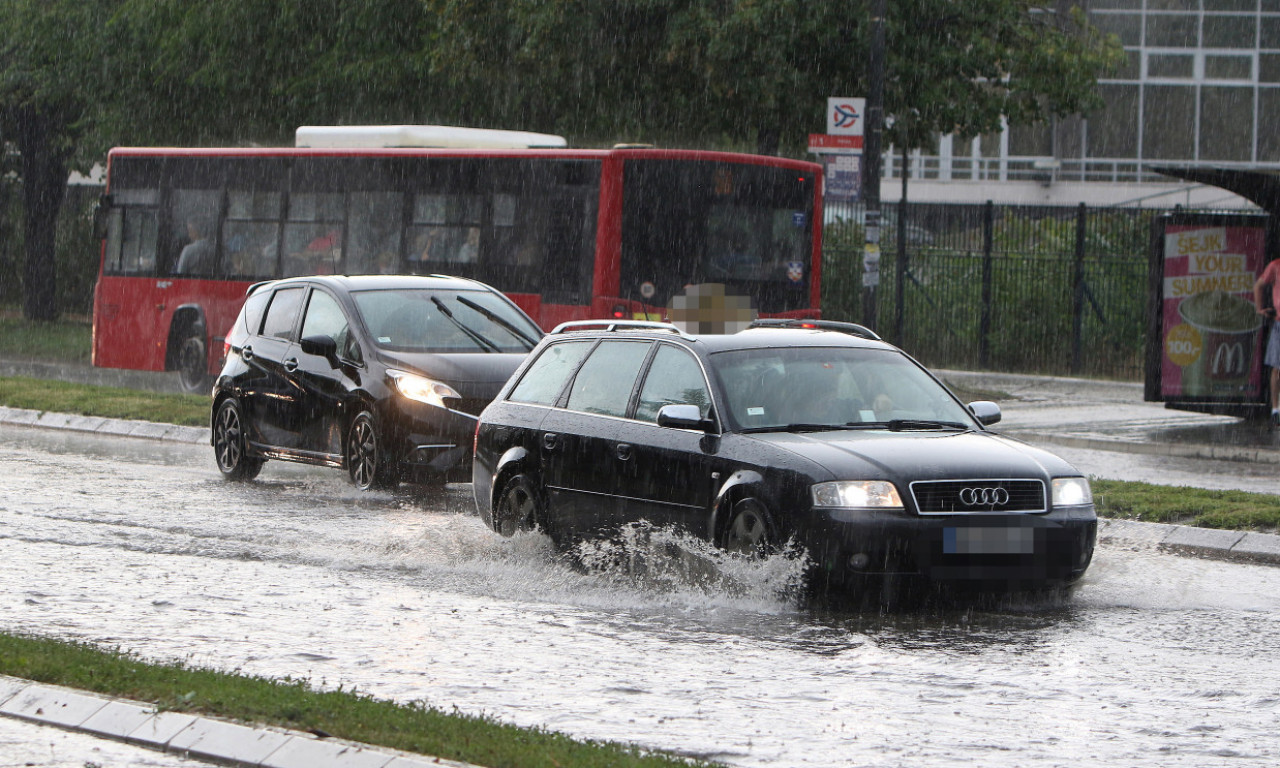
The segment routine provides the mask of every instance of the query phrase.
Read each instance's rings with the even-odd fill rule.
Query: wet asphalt
[[[942,370],[935,373],[970,399],[993,399],[1000,404],[1004,415],[997,431],[1045,446],[1143,456],[1238,462],[1239,466],[1280,465],[1280,432],[1263,423],[1166,409],[1161,403],[1144,403],[1141,383],[1002,373]],[[380,766],[386,768],[438,764],[435,758],[405,755],[354,744],[321,744],[314,735],[246,727],[212,719],[192,718],[172,733],[159,733],[155,713],[143,706],[0,676],[0,715],[129,742],[140,746],[233,765]],[[1121,521],[1102,521],[1099,537],[1126,545],[1139,544],[1188,555],[1280,565],[1280,535],[1212,530]],[[195,443],[208,441],[207,429],[83,417],[0,407],[0,423]],[[176,375],[13,360],[0,362],[0,376],[24,376],[164,392],[178,392]],[[137,736],[148,728],[158,731],[149,738]]]

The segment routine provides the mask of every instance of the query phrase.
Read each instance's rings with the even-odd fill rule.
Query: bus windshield
[[[752,297],[755,309],[766,315],[809,308],[814,176],[783,168],[714,162],[655,160],[628,160],[624,183],[621,288],[622,297],[663,308],[689,284],[724,283],[727,293]]]

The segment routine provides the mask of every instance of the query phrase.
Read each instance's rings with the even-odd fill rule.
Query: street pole
[[[881,144],[883,121],[883,91],[884,77],[886,0],[872,0],[871,35],[868,96],[866,105],[863,188],[863,198],[865,202],[865,234],[863,268],[863,324],[873,330],[877,324],[877,290],[880,280],[880,224]]]

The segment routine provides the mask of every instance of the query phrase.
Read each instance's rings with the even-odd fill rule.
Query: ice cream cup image
[[[1200,333],[1202,340],[1201,355],[1184,368],[1183,389],[1186,394],[1226,395],[1243,394],[1252,370],[1258,332],[1263,320],[1250,300],[1221,291],[1205,291],[1189,297],[1181,302],[1178,311],[1182,319]]]

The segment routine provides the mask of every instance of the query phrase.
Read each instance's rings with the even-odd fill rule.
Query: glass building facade
[[[1015,126],[999,134],[968,141],[943,136],[936,156],[919,156],[911,161],[912,176],[937,179],[1010,180],[1039,178],[1050,172],[1059,180],[1100,181],[1150,181],[1162,178],[1150,168],[1163,165],[1243,165],[1280,168],[1280,0],[1083,0],[1091,22],[1105,32],[1116,35],[1126,55],[1120,68],[1097,84],[1106,106],[1091,114],[1032,126]],[[885,164],[899,175],[901,157]]]

